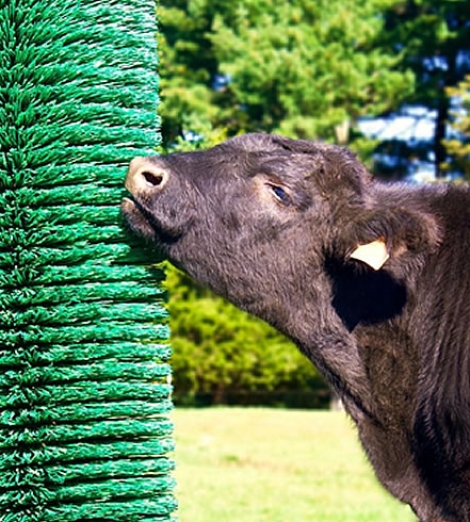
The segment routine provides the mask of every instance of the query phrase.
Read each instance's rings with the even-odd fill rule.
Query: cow
[[[129,227],[157,247],[172,263],[242,309],[259,317],[293,340],[302,352],[315,364],[342,400],[345,408],[357,427],[358,436],[379,480],[392,495],[411,506],[421,522],[470,522],[470,312],[470,189],[464,184],[385,184],[374,179],[352,152],[340,146],[261,133],[238,136],[208,150],[132,159],[125,183],[129,196],[122,201],[122,210]]]

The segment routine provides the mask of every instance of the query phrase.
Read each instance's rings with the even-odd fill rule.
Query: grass
[[[174,415],[176,427],[177,450],[176,454],[179,508],[178,517],[181,522],[353,522],[412,522],[416,520],[410,509],[392,498],[378,483],[360,447],[352,424],[342,412],[284,410],[261,408],[213,408],[209,409],[177,409]]]

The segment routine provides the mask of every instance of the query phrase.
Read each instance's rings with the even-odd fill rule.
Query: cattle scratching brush
[[[0,0],[0,518],[1,522],[171,521],[176,506],[173,494],[172,461],[167,454],[173,450],[172,425],[167,416],[171,409],[168,335],[160,273],[149,270],[122,225],[120,209],[126,165],[132,157],[151,153],[158,143],[155,6],[145,0],[72,0]]]

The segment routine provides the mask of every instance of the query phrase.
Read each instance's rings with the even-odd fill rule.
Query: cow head
[[[331,303],[333,296],[327,266],[331,262],[357,265],[358,270],[392,269],[399,258],[410,261],[431,247],[436,240],[434,222],[424,213],[407,210],[391,197],[378,196],[371,176],[351,152],[336,146],[263,134],[250,134],[231,139],[207,151],[133,159],[125,184],[131,196],[123,201],[123,212],[131,228],[161,249],[173,263],[241,308],[250,311],[286,332],[306,306],[316,308],[319,321],[326,321],[327,306],[319,303]]]

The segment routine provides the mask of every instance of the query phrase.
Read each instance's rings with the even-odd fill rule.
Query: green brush
[[[0,0],[0,522],[169,521],[176,507],[173,493],[172,462],[168,455],[173,449],[173,427],[166,414],[172,409],[167,320],[160,273],[147,269],[121,223],[120,203],[126,166],[132,157],[152,153],[160,141],[157,115],[156,28],[154,3],[143,0]]]

